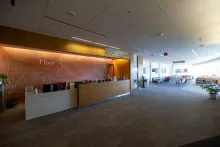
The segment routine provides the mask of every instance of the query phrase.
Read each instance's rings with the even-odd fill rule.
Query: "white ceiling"
[[[174,60],[185,60],[189,63],[195,63],[215,58],[220,56],[220,7],[220,0],[61,0],[15,0],[16,6],[11,6],[10,0],[0,0],[0,25],[12,27],[67,39],[71,40],[71,37],[76,37],[113,46],[142,55],[149,60],[164,62],[171,62]],[[168,52],[170,58],[159,56],[165,52]],[[192,51],[193,49],[198,54],[198,58]],[[75,15],[70,15],[69,12],[75,13]],[[164,33],[162,37],[157,34]],[[205,47],[198,47],[201,45],[205,45]]]

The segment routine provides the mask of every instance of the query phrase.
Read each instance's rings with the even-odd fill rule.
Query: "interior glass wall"
[[[219,77],[220,75],[220,61],[215,61],[213,62],[212,62],[204,64],[194,66],[195,68],[195,75],[196,77],[206,75],[211,76],[215,76]]]

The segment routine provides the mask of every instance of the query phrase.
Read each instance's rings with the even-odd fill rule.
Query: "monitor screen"
[[[53,86],[53,91],[58,91],[59,89],[59,85],[57,84],[52,84]]]
[[[65,87],[66,86],[66,82],[62,82],[62,87]]]
[[[51,84],[44,84],[43,87],[43,93],[47,92],[51,92]]]

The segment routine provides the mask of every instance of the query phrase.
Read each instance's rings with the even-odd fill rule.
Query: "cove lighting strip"
[[[93,42],[88,40],[87,40],[75,37],[72,37],[72,39],[74,39],[86,42],[91,43]]]
[[[91,43],[102,46],[116,49],[121,49],[113,46],[111,46],[107,45],[96,42],[91,41],[79,38],[75,37],[72,37],[72,39],[73,39],[85,42],[90,43]]]

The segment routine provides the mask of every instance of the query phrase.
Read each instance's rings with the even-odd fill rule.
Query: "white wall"
[[[151,70],[150,68],[151,74],[151,81],[152,79],[152,78],[157,77],[159,77],[159,67],[159,63],[157,62],[151,62]],[[158,70],[157,72],[152,72],[153,67],[154,68],[157,68]]]
[[[144,70],[143,75],[147,80],[148,81],[148,85],[149,85],[149,81],[151,81],[150,78],[151,80],[150,76],[151,74],[150,61],[148,61],[144,60],[143,65]]]
[[[201,64],[194,66],[195,71],[194,69],[194,71],[195,77],[207,75],[210,76],[214,75],[218,77],[220,77],[220,61],[218,61],[214,60],[213,62],[206,62],[203,64]]]
[[[160,77],[171,76],[172,74],[172,65],[170,64],[166,64],[160,63]],[[165,74],[164,69],[166,69],[166,73]]]
[[[171,76],[172,74],[172,64],[167,64],[156,62],[150,62],[149,60],[150,64],[150,80],[152,80],[152,78],[157,77],[162,77],[160,78],[167,76]],[[156,74],[156,72],[152,72],[153,67],[154,68],[157,68],[158,70]],[[166,73],[164,73],[164,69],[166,69]]]

